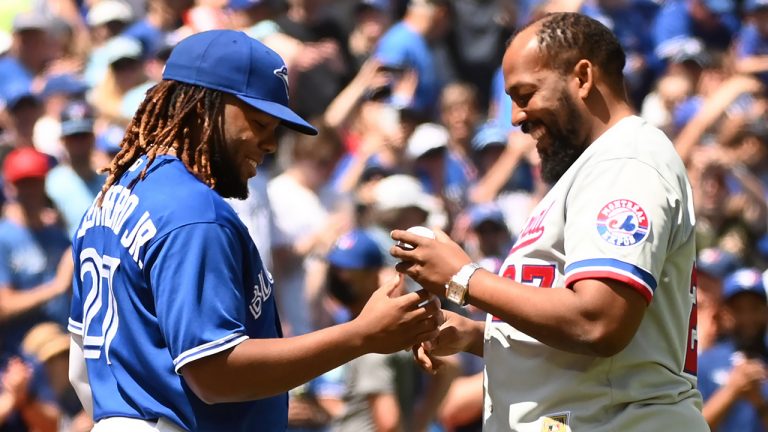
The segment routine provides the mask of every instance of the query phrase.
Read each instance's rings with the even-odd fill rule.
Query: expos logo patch
[[[631,200],[622,199],[612,201],[605,205],[599,212],[597,218],[597,231],[601,238],[610,243],[616,246],[629,246],[637,244],[645,240],[648,235],[650,222],[646,213],[641,206]]]

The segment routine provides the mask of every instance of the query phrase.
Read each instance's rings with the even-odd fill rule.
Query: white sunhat
[[[133,20],[133,13],[130,6],[123,2],[118,0],[101,0],[91,7],[86,16],[86,21],[89,26],[94,27],[102,25],[112,21],[118,21],[128,23]]]
[[[414,132],[412,133],[407,142],[406,155],[409,159],[414,160],[424,155],[432,150],[447,147],[449,139],[449,134],[446,128],[438,124],[432,123],[423,123],[415,128]]]
[[[427,212],[431,212],[434,208],[431,204],[433,197],[426,192],[419,181],[415,178],[411,176],[402,174],[396,174],[384,178],[377,183],[374,188],[374,204],[377,209],[382,211],[412,207],[419,208]]]

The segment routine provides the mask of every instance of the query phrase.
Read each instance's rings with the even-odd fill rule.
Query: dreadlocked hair
[[[144,168],[128,187],[132,188],[137,182],[144,179],[156,156],[171,153],[175,154],[194,175],[211,188],[215,188],[216,180],[211,171],[211,161],[216,157],[219,150],[215,142],[223,142],[222,119],[222,93],[215,90],[171,80],[163,80],[149,90],[146,97],[139,107],[128,127],[120,145],[121,149],[107,168],[102,171],[108,175],[99,195],[97,205],[101,206],[104,196],[109,188],[144,154],[148,157]]]

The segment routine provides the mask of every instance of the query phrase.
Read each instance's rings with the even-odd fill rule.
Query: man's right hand
[[[354,319],[355,327],[362,333],[363,343],[366,351],[385,354],[395,352],[434,338],[438,336],[438,327],[442,321],[442,315],[437,298],[423,291],[398,296],[398,293],[403,291],[403,276],[399,273],[395,278],[385,283],[374,292],[359,315]]]

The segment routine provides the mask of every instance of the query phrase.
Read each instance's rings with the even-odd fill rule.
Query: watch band
[[[476,270],[480,269],[482,267],[478,264],[473,262],[463,266],[452,278],[453,281],[467,287],[470,279]]]

